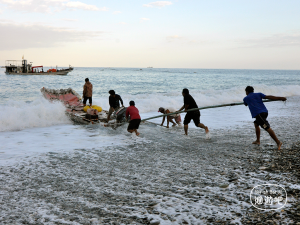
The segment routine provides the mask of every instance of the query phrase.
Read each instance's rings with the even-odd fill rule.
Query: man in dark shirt
[[[201,123],[200,122],[200,111],[198,110],[194,110],[196,111],[187,112],[187,113],[184,119],[184,127],[185,135],[188,135],[188,125],[190,122],[192,118],[195,124],[197,128],[198,127],[205,129],[205,133],[209,133],[209,131],[208,127]],[[184,105],[178,110],[180,111],[184,109],[186,111],[190,109],[198,108],[198,107],[195,101],[191,95],[189,94],[189,90],[185,88],[184,90],[183,88],[182,94],[184,98]]]
[[[111,114],[115,111],[119,109],[117,108],[120,108],[120,104],[119,101],[121,102],[122,106],[123,107],[124,107],[123,102],[123,101],[120,95],[117,94],[116,95],[114,90],[110,90],[109,93],[110,94],[109,98],[109,102],[110,108],[108,114],[107,121],[109,122]]]

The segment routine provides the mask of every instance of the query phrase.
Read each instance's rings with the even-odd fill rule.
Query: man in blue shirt
[[[265,95],[262,93],[254,93],[254,88],[251,86],[247,86],[245,90],[247,95],[243,100],[245,105],[248,106],[251,113],[252,117],[256,119],[254,122],[256,133],[257,140],[252,143],[255,144],[260,145],[260,130],[259,126],[266,130],[276,143],[279,151],[282,145],[282,141],[281,143],[276,136],[274,131],[270,128],[270,125],[267,120],[266,121],[268,115],[268,111],[263,102],[262,99],[280,100],[285,101],[286,101],[286,97],[278,97],[269,95]]]

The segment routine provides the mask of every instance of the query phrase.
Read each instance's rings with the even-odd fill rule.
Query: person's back
[[[127,118],[130,114],[130,119],[132,120],[137,119],[141,119],[140,114],[139,116],[139,111],[136,107],[132,105],[133,106],[129,106],[126,110],[126,116]]]
[[[189,94],[188,94],[184,96],[184,104],[189,106],[188,107],[187,109],[199,108],[198,107],[198,106],[195,101],[193,97]]]
[[[169,113],[173,113],[176,112],[176,109],[172,107],[166,107],[166,111],[169,111]]]
[[[243,100],[245,104],[246,103],[249,107],[250,113],[251,111],[252,118],[255,118],[258,114],[263,113],[267,113],[268,111],[263,102],[262,99],[266,97],[267,96],[262,93],[257,93],[251,92],[253,93],[249,93]]]
[[[84,86],[84,96],[87,97],[92,97],[93,86],[91,82],[87,81]]]
[[[115,108],[119,108],[120,106],[120,102],[121,102],[123,106],[123,102],[121,96],[117,94],[116,94],[112,96],[109,96],[109,103],[111,107]]]

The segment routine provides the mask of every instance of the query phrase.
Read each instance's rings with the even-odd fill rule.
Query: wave
[[[11,101],[4,105],[0,105],[0,131],[10,131],[21,130],[26,128],[45,127],[62,124],[69,124],[71,123],[69,119],[65,114],[65,108],[62,103],[58,102],[52,103],[42,97],[32,102],[28,103],[17,101]],[[134,100],[140,113],[157,112],[159,107],[172,107],[179,110],[183,105],[183,97],[180,92],[171,91],[169,92],[161,93],[139,94],[135,95],[127,94],[121,94],[125,106],[128,106],[130,100]],[[191,90],[190,93],[193,96],[199,107],[203,107],[208,106],[238,102],[241,102],[245,96],[245,87],[234,87],[234,88],[222,90]],[[286,97],[300,95],[300,85],[274,86],[258,85],[254,87],[256,92],[261,92],[267,95],[282,96]],[[93,97],[93,104],[100,106],[104,109],[109,110],[108,97]]]
[[[58,102],[52,103],[42,97],[32,102],[28,103],[20,101],[11,101],[4,105],[0,105],[0,131],[11,131],[22,130],[27,128],[42,127],[46,127],[55,125],[71,123],[65,113],[65,108],[62,103]]]
[[[140,113],[154,112],[158,110],[159,107],[173,107],[176,109],[180,109],[183,105],[183,97],[180,92],[175,92],[171,91],[166,93],[140,94],[136,95],[120,95],[123,99],[125,106],[128,106],[130,100],[134,100],[138,109],[139,109]],[[245,86],[241,87],[235,87],[230,89],[220,90],[194,90],[190,91],[191,96],[192,95],[199,107],[211,106],[216,105],[222,104],[226,104],[238,102],[242,102],[245,96]],[[255,85],[255,92],[261,92],[267,95],[282,96],[286,97],[300,95],[300,85],[273,86],[261,85]],[[99,97],[97,98],[93,98],[93,103],[100,106],[105,109],[108,109],[109,106],[108,101],[108,97]]]

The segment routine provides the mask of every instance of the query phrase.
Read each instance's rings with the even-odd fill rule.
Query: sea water
[[[300,71],[276,70],[238,70],[204,69],[149,68],[83,68],[76,68],[66,76],[12,75],[6,75],[3,68],[0,69],[0,165],[10,164],[23,159],[47,152],[73,151],[77,149],[92,149],[116,145],[126,145],[133,142],[147,141],[147,129],[152,129],[143,123],[141,137],[137,139],[126,132],[126,125],[116,130],[95,125],[74,125],[65,114],[65,107],[59,102],[51,103],[44,99],[40,91],[41,87],[56,89],[72,88],[81,95],[85,78],[89,78],[93,86],[93,104],[100,106],[104,109],[108,109],[108,91],[112,89],[123,98],[124,106],[128,106],[130,100],[134,100],[143,119],[161,114],[157,112],[159,107],[172,107],[178,109],[183,106],[183,98],[181,94],[183,88],[188,88],[196,101],[199,107],[241,102],[245,96],[245,87],[249,85],[253,86],[256,92],[261,92],[267,95],[284,96],[288,98],[294,96],[300,96]],[[222,128],[234,129],[235,126],[242,126],[253,121],[247,107],[243,106],[227,107],[201,110],[201,122],[208,126],[213,136],[213,131]],[[273,116],[282,116],[288,112],[289,100],[286,104],[278,102],[265,103],[270,112],[269,119]],[[150,121],[161,124],[161,117]],[[195,125],[191,122],[190,129],[196,129]],[[298,113],[292,115],[297,117]]]

